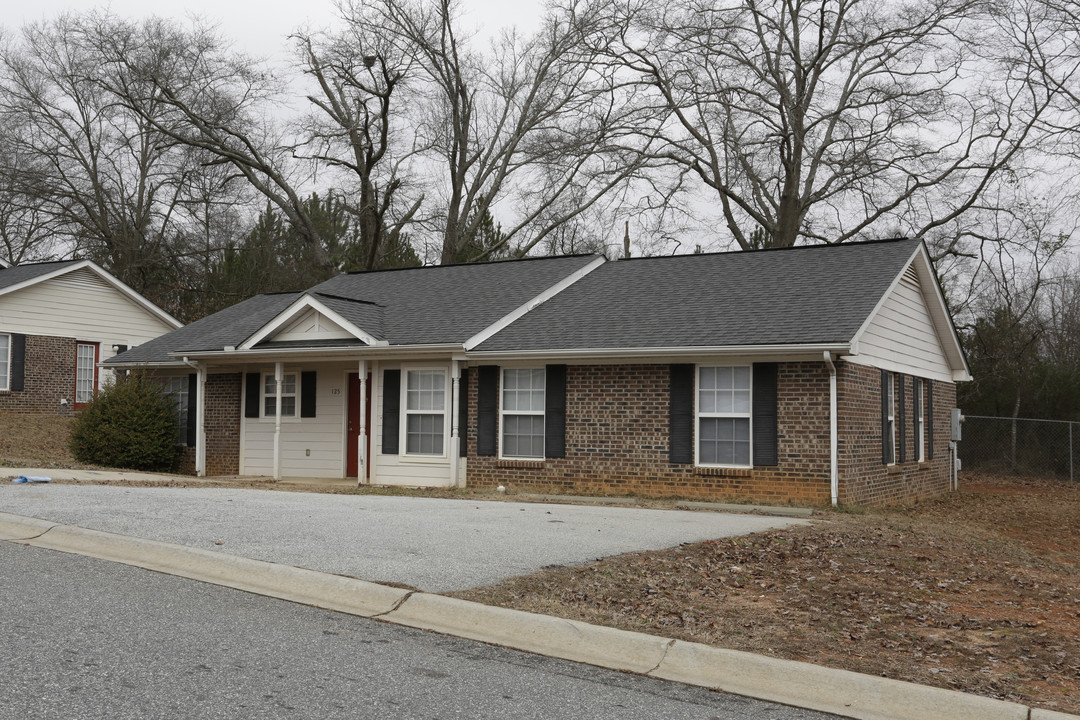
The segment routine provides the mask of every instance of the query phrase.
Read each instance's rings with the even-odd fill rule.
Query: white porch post
[[[358,474],[357,479],[358,486],[364,484],[367,476],[366,470],[367,462],[366,452],[367,446],[367,378],[367,360],[361,359],[358,364],[360,392],[359,431],[357,439]]]
[[[458,487],[459,462],[460,454],[459,431],[459,404],[461,400],[459,395],[460,385],[460,361],[452,359],[451,384],[451,396],[452,400],[450,404],[451,418],[451,432],[449,453],[450,461],[450,473],[451,487]]]
[[[206,432],[205,425],[206,389],[207,369],[205,365],[200,363],[197,368],[197,391],[196,414],[196,475],[200,477],[206,476]]]
[[[282,400],[283,362],[275,362],[275,424],[273,448],[273,471],[275,480],[281,480],[280,461],[281,406]]]

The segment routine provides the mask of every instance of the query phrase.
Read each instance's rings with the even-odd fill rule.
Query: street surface
[[[0,511],[148,539],[153,539],[379,582],[402,583],[428,592],[446,592],[496,583],[502,579],[535,572],[547,566],[583,564],[602,557],[634,551],[663,549],[685,543],[791,526],[808,522],[798,519],[688,511],[362,495],[341,495],[221,488],[132,488],[112,486],[0,484]]]
[[[91,719],[342,718],[471,718],[588,720],[693,718],[707,720],[829,720],[831,716],[509,650],[308,607],[84,557],[0,541],[0,720]]]

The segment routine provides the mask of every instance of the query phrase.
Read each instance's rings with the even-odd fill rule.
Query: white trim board
[[[299,298],[265,324],[239,346],[237,350],[250,350],[258,343],[289,323],[297,319],[304,310],[310,308],[315,310],[369,346],[376,347],[389,345],[388,341],[379,339],[352,323],[310,294],[306,293]]]

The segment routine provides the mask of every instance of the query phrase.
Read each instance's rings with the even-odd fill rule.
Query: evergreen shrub
[[[104,387],[76,418],[71,437],[71,451],[78,462],[110,467],[141,470],[169,470],[173,465],[176,455],[175,405],[162,393],[162,386],[145,373],[133,372]]]

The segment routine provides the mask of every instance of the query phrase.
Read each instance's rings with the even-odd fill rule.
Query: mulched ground
[[[686,545],[665,551],[636,553],[601,560],[583,567],[557,568],[455,595],[471,600],[954,689],[1070,712],[1080,712],[1080,489],[1056,483],[967,476],[961,493],[906,509],[858,514],[830,513],[812,527]]]

